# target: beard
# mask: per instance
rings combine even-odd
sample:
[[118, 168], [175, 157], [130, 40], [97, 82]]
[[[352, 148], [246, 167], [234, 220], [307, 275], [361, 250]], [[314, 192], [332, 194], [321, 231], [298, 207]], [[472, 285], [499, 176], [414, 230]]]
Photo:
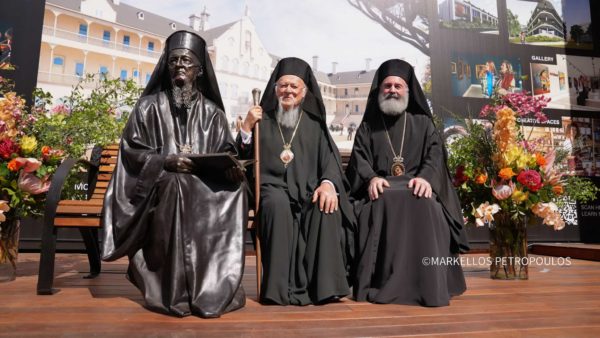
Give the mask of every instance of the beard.
[[290, 108], [286, 110], [283, 107], [280, 100], [278, 100], [278, 107], [276, 113], [276, 118], [279, 123], [284, 127], [290, 129], [295, 127], [297, 123], [299, 116], [300, 110], [300, 106]]
[[381, 110], [384, 114], [391, 116], [396, 116], [400, 115], [405, 112], [409, 102], [409, 94], [408, 92], [404, 95], [390, 94], [386, 95], [382, 93], [379, 94], [378, 99], [378, 103]]
[[183, 107], [187, 108], [191, 107], [195, 97], [196, 92], [194, 89], [192, 82], [186, 81], [183, 86], [179, 87], [173, 83], [172, 90], [172, 95], [175, 105], [178, 109]]

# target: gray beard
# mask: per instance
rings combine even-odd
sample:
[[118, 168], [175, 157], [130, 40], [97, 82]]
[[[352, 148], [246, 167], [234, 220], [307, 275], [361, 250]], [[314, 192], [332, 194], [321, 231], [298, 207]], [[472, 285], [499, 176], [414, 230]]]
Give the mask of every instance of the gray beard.
[[286, 110], [282, 107], [281, 102], [279, 102], [276, 114], [276, 119], [283, 127], [288, 128], [295, 128], [299, 117], [300, 111], [300, 106], [294, 107]]
[[183, 87], [180, 87], [173, 85], [172, 91], [172, 95], [175, 105], [178, 109], [183, 107], [190, 108], [193, 102], [196, 91], [195, 91], [191, 82], [185, 83]]
[[387, 96], [381, 92], [378, 97], [378, 103], [381, 110], [384, 114], [391, 116], [396, 116], [400, 115], [405, 112], [409, 102], [409, 92], [404, 95], [397, 95], [399, 96], [389, 95]]

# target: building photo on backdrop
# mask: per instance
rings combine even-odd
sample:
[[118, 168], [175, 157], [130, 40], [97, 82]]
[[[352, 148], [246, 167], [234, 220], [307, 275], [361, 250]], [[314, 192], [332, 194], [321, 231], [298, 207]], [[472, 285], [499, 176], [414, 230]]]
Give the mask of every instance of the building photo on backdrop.
[[[246, 142], [245, 128], [255, 101], [256, 89], [274, 92], [261, 94], [268, 99], [277, 89], [265, 88], [279, 63], [295, 56], [311, 68], [316, 84], [309, 95], [322, 98], [322, 118], [341, 171], [357, 166], [370, 109], [384, 99], [377, 96], [384, 79], [376, 77], [385, 60], [398, 59], [412, 65], [410, 83], [415, 83], [425, 95], [409, 92], [410, 108], [431, 114], [434, 127], [430, 137], [440, 137], [440, 158], [448, 163], [443, 175], [458, 197], [467, 240], [476, 253], [502, 255], [502, 240], [515, 256], [527, 257], [537, 243], [594, 245], [600, 243], [600, 142], [600, 21], [600, 2], [589, 0], [361, 0], [302, 1], [246, 0], [0, 0], [0, 235], [0, 251], [17, 277], [17, 253], [52, 252], [40, 261], [40, 279], [52, 287], [54, 268], [54, 252], [88, 252], [91, 278], [100, 274], [100, 244], [107, 236], [100, 225], [106, 211], [104, 201], [119, 154], [118, 143], [128, 120], [135, 115], [137, 101], [158, 81], [155, 71], [171, 46], [168, 37], [179, 31], [188, 31], [204, 39], [207, 59], [212, 66], [201, 71], [214, 74], [214, 83], [229, 131], [241, 150]], [[513, 265], [502, 275], [507, 278], [528, 279], [526, 267]], [[244, 233], [244, 250], [257, 254], [254, 232]], [[383, 125], [393, 152], [395, 144], [384, 119]], [[364, 207], [356, 196], [350, 196], [355, 208]], [[356, 237], [357, 248], [371, 238]], [[402, 152], [393, 159], [404, 167]], [[492, 276], [503, 272], [490, 266]], [[367, 218], [356, 211], [359, 223]]]

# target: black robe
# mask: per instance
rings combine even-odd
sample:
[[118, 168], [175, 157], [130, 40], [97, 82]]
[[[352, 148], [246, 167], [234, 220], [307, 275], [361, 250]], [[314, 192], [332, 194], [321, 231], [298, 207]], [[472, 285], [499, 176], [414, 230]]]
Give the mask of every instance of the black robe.
[[[350, 264], [352, 244], [353, 221], [340, 167], [331, 147], [328, 134], [320, 119], [308, 112], [303, 112], [292, 147], [295, 157], [286, 169], [279, 157], [284, 145], [272, 110], [265, 113], [260, 124], [260, 164], [261, 196], [259, 234], [261, 240], [262, 262], [264, 268], [263, 281], [260, 299], [264, 303], [303, 305], [321, 303], [336, 297], [342, 297], [350, 293], [347, 278], [347, 268]], [[332, 181], [340, 194], [338, 211], [331, 214], [321, 213], [317, 203], [313, 204], [311, 200], [314, 192], [324, 179]], [[238, 136], [239, 147], [246, 158], [252, 157], [253, 145], [241, 145], [241, 137]], [[281, 128], [286, 141], [290, 140], [293, 132], [291, 128]]]
[[[357, 262], [353, 293], [356, 300], [379, 303], [418, 304], [428, 306], [448, 306], [450, 297], [462, 293], [466, 288], [462, 268], [458, 265], [427, 265], [422, 263], [424, 257], [453, 257], [458, 253], [460, 245], [465, 242], [464, 231], [453, 215], [456, 202], [447, 196], [453, 196], [448, 190], [449, 183], [442, 141], [437, 132], [430, 117], [424, 114], [408, 114], [403, 154], [407, 174], [399, 177], [391, 177], [393, 158], [380, 113], [365, 117], [357, 132], [351, 157], [346, 173], [350, 183], [358, 220]], [[396, 153], [400, 151], [404, 117], [384, 117]], [[417, 176], [426, 179], [431, 185], [434, 193], [431, 199], [419, 198], [413, 195], [413, 190], [407, 187], [409, 180]], [[367, 189], [371, 178], [376, 176], [385, 177], [391, 185], [376, 201], [369, 201]], [[448, 200], [453, 204], [447, 207]]]
[[[247, 216], [247, 198], [244, 184], [231, 183], [222, 178], [200, 177], [196, 175], [168, 172], [163, 168], [165, 156], [179, 153], [177, 144], [191, 143], [194, 153], [236, 152], [234, 141], [229, 131], [224, 111], [202, 95], [188, 111], [186, 123], [180, 120], [164, 91], [142, 97], [136, 105], [126, 126], [121, 140], [119, 158], [105, 197], [103, 224], [105, 231], [103, 260], [111, 261], [127, 255], [130, 259], [128, 277], [142, 292], [147, 307], [154, 311], [180, 316], [193, 314], [205, 317], [218, 317], [223, 313], [242, 307], [246, 301], [241, 282], [244, 264], [243, 237]], [[186, 132], [182, 133], [179, 126], [185, 126]], [[187, 135], [186, 143], [182, 135]]]

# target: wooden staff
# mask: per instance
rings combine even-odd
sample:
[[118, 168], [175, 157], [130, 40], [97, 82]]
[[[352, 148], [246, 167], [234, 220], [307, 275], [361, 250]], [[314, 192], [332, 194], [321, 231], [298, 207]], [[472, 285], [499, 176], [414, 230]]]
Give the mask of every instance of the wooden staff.
[[[256, 248], [256, 264], [257, 286], [257, 296], [260, 300], [260, 296], [262, 277], [261, 250], [259, 234], [259, 221], [260, 191], [260, 148], [259, 143], [260, 135], [259, 122], [257, 122], [254, 127], [253, 133], [254, 147], [254, 158], [255, 194], [254, 221], [255, 238]], [[259, 105], [260, 101], [261, 90], [255, 87], [252, 91], [253, 104], [255, 106]]]

